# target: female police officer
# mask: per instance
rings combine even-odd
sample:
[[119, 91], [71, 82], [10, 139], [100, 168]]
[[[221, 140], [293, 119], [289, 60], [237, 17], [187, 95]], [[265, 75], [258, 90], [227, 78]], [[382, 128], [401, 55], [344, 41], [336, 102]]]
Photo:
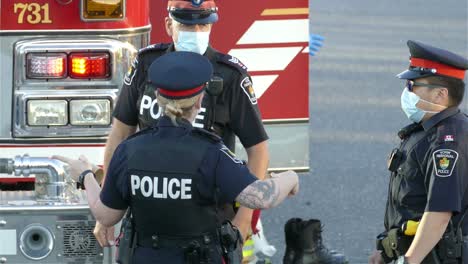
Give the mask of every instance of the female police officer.
[[58, 156], [56, 158], [70, 164], [70, 172], [72, 177], [86, 187], [90, 208], [96, 219], [106, 226], [112, 226], [121, 220], [127, 208], [131, 210], [135, 224], [137, 245], [133, 259], [134, 263], [188, 263], [188, 248], [198, 245], [198, 262], [189, 263], [221, 263], [221, 245], [217, 234], [220, 226], [216, 216], [216, 204], [237, 200], [241, 205], [254, 209], [270, 208], [277, 205], [289, 195], [298, 192], [298, 176], [293, 172], [286, 172], [266, 180], [257, 180], [240, 160], [236, 159], [222, 143], [219, 137], [191, 125], [201, 107], [205, 85], [210, 80], [213, 70], [209, 60], [198, 54], [190, 52], [175, 52], [161, 56], [153, 62], [148, 71], [149, 83], [157, 89], [158, 100], [166, 113], [155, 126], [144, 130], [131, 137], [118, 146], [110, 164], [107, 178], [100, 196], [98, 183], [92, 177], [92, 165], [82, 156], [78, 161]]

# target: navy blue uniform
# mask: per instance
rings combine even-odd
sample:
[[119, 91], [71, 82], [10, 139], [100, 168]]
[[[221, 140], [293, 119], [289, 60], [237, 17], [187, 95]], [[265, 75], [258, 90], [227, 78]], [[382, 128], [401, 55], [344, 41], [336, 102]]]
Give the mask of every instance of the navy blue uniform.
[[[168, 117], [162, 117], [158, 123], [153, 127], [143, 131], [119, 145], [115, 152], [109, 167], [105, 185], [101, 193], [101, 201], [108, 207], [120, 210], [124, 210], [139, 201], [130, 185], [130, 178], [132, 173], [128, 169], [132, 155], [128, 155], [128, 149], [144, 149], [149, 143], [157, 141], [161, 142], [168, 141], [181, 140], [185, 137], [190, 136], [194, 129], [187, 121], [178, 122], [179, 126], [175, 126]], [[199, 193], [202, 201], [210, 201], [214, 200], [215, 186], [220, 190], [218, 198], [220, 203], [232, 202], [244, 188], [256, 180], [243, 163], [235, 158], [221, 142], [213, 142], [202, 158], [198, 172], [201, 177], [197, 184], [191, 186], [190, 194]], [[134, 259], [136, 263], [183, 263], [183, 255], [181, 249], [173, 248], [155, 249], [144, 247], [137, 247]], [[166, 155], [155, 149], [148, 154], [146, 163], [156, 163]], [[173, 211], [158, 211], [156, 205], [153, 210], [147, 212], [147, 216], [135, 215], [136, 218], [147, 218], [152, 214], [163, 219]], [[188, 195], [181, 188], [178, 196]], [[189, 226], [191, 219], [183, 219]], [[177, 162], [183, 162], [183, 155]], [[150, 195], [148, 199], [157, 195]], [[176, 219], [166, 219], [170, 221]]]
[[[209, 46], [204, 56], [211, 61], [214, 71], [214, 75], [223, 79], [223, 91], [215, 100], [206, 93], [202, 104], [202, 108], [193, 125], [197, 127], [213, 131], [220, 136], [228, 147], [234, 152], [236, 135], [246, 149], [250, 147], [269, 139], [263, 126], [257, 103], [257, 99], [253, 91], [251, 77], [247, 74], [247, 69], [237, 58], [218, 52]], [[152, 125], [160, 118], [162, 112], [157, 103], [154, 92], [154, 87], [147, 85], [147, 72], [152, 62], [161, 56], [170, 52], [174, 52], [174, 44], [156, 44], [140, 50], [125, 78], [118, 101], [113, 113], [113, 117], [130, 126], [138, 126], [143, 129]]]
[[[424, 212], [450, 212], [454, 214], [453, 223], [457, 225], [461, 214], [468, 205], [468, 117], [457, 108], [449, 108], [432, 117], [421, 124], [414, 124], [410, 132], [402, 141], [399, 149], [402, 155], [399, 164], [391, 175], [385, 220], [385, 226], [387, 230], [400, 227], [408, 220], [420, 220]], [[468, 221], [463, 222], [463, 233], [468, 235]]]

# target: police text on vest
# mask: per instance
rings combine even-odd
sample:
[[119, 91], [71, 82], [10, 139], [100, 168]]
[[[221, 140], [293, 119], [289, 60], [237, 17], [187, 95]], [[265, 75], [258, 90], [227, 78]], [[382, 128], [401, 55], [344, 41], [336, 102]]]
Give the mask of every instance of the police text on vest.
[[181, 179], [161, 177], [155, 177], [145, 176], [141, 177], [137, 175], [131, 175], [131, 185], [132, 195], [136, 195], [137, 190], [145, 197], [151, 197], [161, 199], [191, 199], [191, 187], [192, 179]]

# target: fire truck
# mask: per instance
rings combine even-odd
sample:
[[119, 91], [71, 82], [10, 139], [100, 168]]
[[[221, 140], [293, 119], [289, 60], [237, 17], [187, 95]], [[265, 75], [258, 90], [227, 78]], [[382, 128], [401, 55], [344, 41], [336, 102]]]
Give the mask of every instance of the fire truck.
[[[138, 50], [152, 43], [169, 42], [163, 27], [163, 19], [167, 16], [166, 1], [131, 0], [2, 0], [0, 10], [0, 243], [0, 263], [113, 263], [113, 250], [101, 248], [92, 234], [95, 222], [88, 207], [85, 194], [69, 178], [65, 164], [48, 158], [55, 154], [76, 158], [82, 153], [96, 164], [102, 164], [105, 142], [111, 127], [112, 112], [126, 73]], [[218, 0], [220, 20], [213, 28], [210, 40], [215, 48], [236, 57], [249, 67], [262, 116], [270, 137], [269, 146], [271, 153], [270, 170], [293, 169], [299, 171], [308, 171], [308, 0], [272, 1], [226, 1]], [[238, 143], [237, 151], [241, 157], [246, 155]]]

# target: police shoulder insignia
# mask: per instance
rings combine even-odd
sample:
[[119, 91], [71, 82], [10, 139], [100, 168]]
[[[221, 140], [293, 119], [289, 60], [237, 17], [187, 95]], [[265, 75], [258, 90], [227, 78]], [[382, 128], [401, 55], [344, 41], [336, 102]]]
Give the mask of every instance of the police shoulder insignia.
[[132, 62], [132, 63], [127, 72], [125, 75], [124, 80], [124, 84], [128, 85], [132, 85], [131, 84], [136, 73], [137, 65], [138, 65], [138, 61], [137, 56]]
[[450, 149], [441, 149], [434, 152], [433, 155], [434, 168], [436, 176], [443, 177], [447, 177], [451, 176], [454, 169], [455, 168], [458, 157], [459, 154], [455, 151]]
[[240, 86], [245, 94], [248, 96], [252, 104], [257, 104], [257, 99], [254, 90], [252, 86], [252, 82], [249, 76], [248, 76], [241, 80]]
[[222, 145], [222, 148], [220, 150], [225, 154], [232, 160], [236, 163], [240, 164], [244, 164], [242, 163], [244, 162], [236, 158], [235, 154], [226, 146], [224, 145]]

